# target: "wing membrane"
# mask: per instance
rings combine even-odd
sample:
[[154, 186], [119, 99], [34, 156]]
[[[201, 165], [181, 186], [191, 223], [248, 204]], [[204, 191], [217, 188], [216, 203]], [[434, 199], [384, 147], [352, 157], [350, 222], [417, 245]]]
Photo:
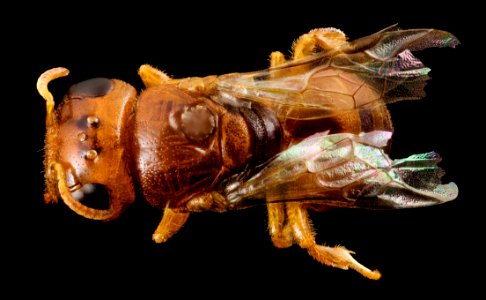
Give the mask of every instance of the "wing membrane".
[[400, 30], [394, 26], [369, 36], [347, 43], [335, 49], [317, 53], [309, 57], [273, 68], [257, 72], [224, 75], [219, 78], [212, 99], [220, 103], [235, 106], [250, 106], [253, 101], [276, 108], [281, 118], [306, 119], [323, 118], [332, 116], [342, 112], [368, 106], [381, 105], [401, 100], [419, 99], [424, 96], [424, 88], [430, 69], [424, 66], [421, 61], [410, 52], [432, 47], [456, 46], [459, 42], [451, 33], [430, 29]]
[[308, 201], [331, 206], [377, 208], [400, 208], [426, 206], [452, 200], [457, 197], [458, 189], [454, 183], [441, 184], [440, 179], [444, 172], [436, 165], [441, 158], [434, 152], [410, 156], [406, 159], [392, 160], [381, 149], [387, 145], [391, 132], [375, 131], [357, 135], [348, 133], [335, 134], [319, 133], [309, 137], [282, 152], [255, 174], [242, 174], [226, 185], [225, 196], [235, 209], [260, 202]]

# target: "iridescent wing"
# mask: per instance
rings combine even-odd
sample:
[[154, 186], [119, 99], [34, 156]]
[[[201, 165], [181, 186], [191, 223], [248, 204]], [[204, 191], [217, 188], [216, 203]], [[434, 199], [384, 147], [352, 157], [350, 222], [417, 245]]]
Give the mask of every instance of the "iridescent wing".
[[460, 42], [450, 33], [432, 29], [399, 30], [395, 25], [375, 34], [346, 43], [334, 49], [317, 53], [306, 58], [258, 72], [229, 74], [219, 77], [215, 88], [210, 96], [216, 102], [231, 106], [251, 106], [252, 101], [275, 108], [280, 118], [301, 119], [312, 119], [329, 117], [346, 111], [408, 99], [421, 99], [424, 95], [424, 88], [429, 70], [410, 52], [431, 47], [453, 47]]
[[[331, 117], [344, 112], [406, 99], [420, 99], [425, 95], [423, 90], [429, 70], [410, 52], [431, 47], [455, 46], [459, 42], [451, 33], [430, 29], [400, 30], [393, 26], [377, 33], [288, 64], [258, 72], [226, 75], [218, 79], [211, 99], [228, 106], [250, 106], [254, 101], [277, 110], [280, 119], [315, 119]], [[321, 133], [308, 137], [279, 154], [259, 169], [241, 173], [223, 183], [222, 193], [235, 209], [259, 203], [263, 200], [269, 203], [292, 201], [307, 201], [314, 204], [345, 207], [390, 208], [417, 207], [446, 202], [457, 197], [458, 191], [455, 183], [441, 184], [440, 179], [443, 173], [436, 165], [441, 160], [436, 153], [413, 155], [403, 160], [391, 160], [383, 150], [391, 136], [391, 132], [376, 131], [357, 135], [346, 133], [330, 135]]]
[[459, 193], [455, 183], [441, 184], [440, 179], [444, 172], [436, 165], [441, 159], [435, 152], [413, 155], [405, 159], [391, 160], [383, 150], [391, 136], [391, 132], [381, 131], [374, 131], [357, 135], [348, 133], [333, 134], [319, 133], [309, 137], [280, 153], [258, 171], [243, 172], [225, 183], [224, 195], [234, 209], [264, 202], [271, 203], [290, 201], [303, 201], [330, 206], [376, 208], [403, 208], [425, 206], [437, 204], [455, 199]]

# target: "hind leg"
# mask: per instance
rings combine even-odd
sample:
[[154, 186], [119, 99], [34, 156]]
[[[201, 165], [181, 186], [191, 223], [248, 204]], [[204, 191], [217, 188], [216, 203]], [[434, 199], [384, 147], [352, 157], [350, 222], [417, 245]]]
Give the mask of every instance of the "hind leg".
[[[314, 29], [305, 34], [301, 35], [297, 40], [295, 40], [292, 46], [292, 60], [297, 60], [313, 54], [314, 53], [320, 51], [325, 51], [338, 48], [341, 45], [346, 42], [346, 37], [343, 31], [330, 27], [328, 28], [320, 28]], [[277, 51], [270, 54], [270, 66], [274, 67], [287, 62], [283, 53]]]
[[[293, 43], [292, 52], [292, 60], [296, 60], [312, 54], [318, 49], [327, 50], [340, 44], [346, 40], [344, 33], [334, 28], [322, 28], [312, 30], [308, 33], [302, 35]], [[267, 204], [269, 231], [274, 245], [279, 248], [283, 248], [291, 246], [293, 244], [292, 229], [287, 218], [285, 211], [285, 204], [281, 203], [273, 203], [271, 204]], [[270, 53], [270, 68], [277, 67], [287, 62], [285, 56], [282, 52], [277, 51]]]
[[280, 248], [285, 248], [290, 247], [293, 243], [292, 232], [291, 228], [286, 221], [285, 204], [279, 203], [275, 203], [271, 204], [267, 204], [268, 218], [268, 225], [271, 238], [273, 243], [275, 247]]
[[325, 51], [335, 49], [341, 45], [346, 42], [346, 38], [345, 34], [341, 31], [334, 28], [331, 27], [327, 28], [322, 28], [314, 29], [305, 34], [301, 35], [294, 43], [292, 48], [293, 56], [293, 60], [296, 60], [312, 54], [319, 51]]
[[[269, 229], [273, 244], [279, 248], [283, 248], [291, 246], [294, 241], [301, 247], [308, 250], [309, 254], [318, 261], [326, 265], [347, 270], [350, 268], [355, 270], [364, 276], [371, 279], [379, 279], [381, 275], [378, 270], [373, 271], [360, 264], [350, 255], [354, 253], [341, 246], [331, 247], [316, 244], [315, 237], [306, 208], [302, 203], [291, 203], [286, 204], [280, 203], [267, 204]], [[308, 33], [301, 36], [294, 42], [292, 49], [292, 60], [298, 60], [314, 53], [319, 50], [330, 50], [337, 47], [346, 41], [345, 35], [339, 30], [332, 28], [321, 28], [312, 30]], [[277, 51], [270, 54], [270, 67], [276, 67], [287, 62], [283, 53]], [[317, 210], [325, 210], [325, 206], [318, 206], [316, 207], [308, 207]]]
[[302, 205], [301, 203], [287, 203], [286, 206], [287, 211], [288, 223], [291, 228], [294, 239], [300, 247], [308, 250], [308, 252], [313, 258], [326, 265], [346, 270], [350, 268], [355, 270], [367, 278], [377, 280], [382, 276], [378, 270], [372, 271], [358, 262], [350, 255], [355, 253], [341, 246], [330, 247], [316, 244], [315, 237], [307, 211]]
[[[273, 243], [275, 247], [280, 248], [285, 248], [290, 247], [293, 243], [291, 228], [286, 224], [286, 219], [285, 204], [281, 203], [267, 203], [268, 221], [268, 226], [270, 235]], [[280, 51], [276, 51], [271, 53], [270, 58], [270, 67], [275, 67], [285, 63], [286, 61], [285, 56]]]

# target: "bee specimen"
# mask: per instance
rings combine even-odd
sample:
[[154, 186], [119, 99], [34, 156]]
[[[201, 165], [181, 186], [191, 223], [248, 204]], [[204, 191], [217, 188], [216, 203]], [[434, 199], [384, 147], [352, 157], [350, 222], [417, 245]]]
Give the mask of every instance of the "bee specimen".
[[[163, 216], [153, 235], [153, 240], [158, 243], [166, 241], [182, 227], [192, 212], [211, 211], [221, 212], [262, 204], [267, 205], [270, 236], [275, 246], [283, 249], [296, 243], [321, 263], [343, 269], [351, 268], [371, 279], [380, 279], [380, 271], [367, 269], [351, 256], [353, 252], [341, 246], [331, 247], [317, 244], [307, 210], [324, 210], [330, 207], [388, 209], [418, 207], [442, 203], [457, 198], [458, 189], [454, 183], [441, 184], [442, 170], [436, 166], [441, 159], [435, 152], [413, 155], [404, 159], [391, 160], [387, 154], [393, 130], [391, 118], [386, 105], [395, 101], [422, 98], [429, 70], [411, 52], [431, 47], [457, 46], [458, 41], [452, 34], [434, 29], [401, 30], [394, 25], [369, 36], [349, 42], [343, 32], [332, 27], [312, 30], [295, 41], [291, 57], [287, 60], [281, 52], [270, 53], [270, 68], [262, 71], [214, 76], [174, 79], [154, 67], [141, 65], [139, 74], [146, 87], [140, 94], [130, 85], [118, 79], [94, 78], [72, 86], [57, 109], [47, 86], [50, 81], [68, 74], [68, 69], [56, 68], [47, 71], [39, 77], [37, 89], [47, 103], [45, 155], [46, 202], [55, 202], [60, 198], [75, 212], [90, 219], [113, 220], [134, 200], [137, 189], [152, 206], [161, 209]], [[92, 198], [91, 193], [103, 191], [105, 196]]]

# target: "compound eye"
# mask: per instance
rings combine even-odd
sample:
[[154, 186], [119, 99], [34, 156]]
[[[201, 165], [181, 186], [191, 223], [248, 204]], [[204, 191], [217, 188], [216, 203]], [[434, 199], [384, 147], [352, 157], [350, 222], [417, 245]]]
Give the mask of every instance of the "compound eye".
[[112, 80], [105, 78], [94, 78], [87, 80], [83, 81], [74, 85], [69, 89], [68, 94], [69, 98], [83, 98], [87, 97], [91, 98], [96, 97], [100, 97], [106, 95], [112, 88]]

